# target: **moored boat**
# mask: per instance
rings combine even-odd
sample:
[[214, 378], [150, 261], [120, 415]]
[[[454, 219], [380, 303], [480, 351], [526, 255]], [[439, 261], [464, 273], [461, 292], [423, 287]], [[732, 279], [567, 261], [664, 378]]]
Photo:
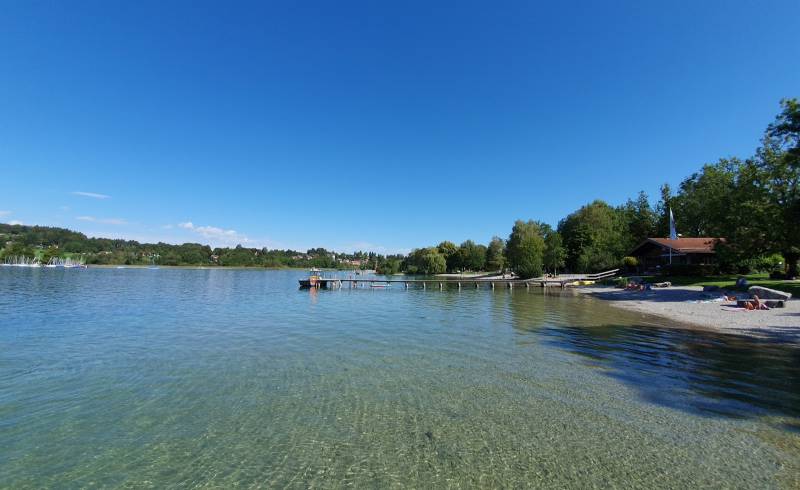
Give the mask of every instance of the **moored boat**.
[[317, 288], [321, 287], [321, 281], [322, 277], [321, 274], [321, 270], [316, 268], [312, 268], [309, 272], [309, 277], [304, 279], [299, 280], [300, 287], [304, 289]]

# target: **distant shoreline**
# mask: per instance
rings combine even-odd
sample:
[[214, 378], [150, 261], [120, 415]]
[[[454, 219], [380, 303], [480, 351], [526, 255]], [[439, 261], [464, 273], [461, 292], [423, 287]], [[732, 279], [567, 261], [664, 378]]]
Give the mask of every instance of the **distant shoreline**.
[[211, 265], [207, 266], [193, 265], [180, 265], [176, 266], [170, 265], [145, 265], [103, 264], [88, 264], [86, 268], [97, 269], [146, 269], [155, 267], [159, 269], [183, 269], [206, 270], [216, 269], [227, 270], [295, 270], [300, 271], [310, 269], [305, 267], [273, 267], [251, 266], [229, 266]]

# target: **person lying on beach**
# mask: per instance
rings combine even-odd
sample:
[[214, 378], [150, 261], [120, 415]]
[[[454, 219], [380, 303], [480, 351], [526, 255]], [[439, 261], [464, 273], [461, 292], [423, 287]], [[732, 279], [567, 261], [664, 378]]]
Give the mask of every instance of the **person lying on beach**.
[[754, 295], [753, 300], [747, 303], [746, 304], [746, 310], [768, 310], [771, 309], [765, 305], [767, 304], [762, 303], [757, 295]]

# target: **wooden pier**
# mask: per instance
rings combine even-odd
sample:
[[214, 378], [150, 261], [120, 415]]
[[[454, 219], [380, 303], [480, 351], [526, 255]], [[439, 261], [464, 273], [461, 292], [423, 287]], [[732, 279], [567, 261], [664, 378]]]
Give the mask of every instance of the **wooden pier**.
[[581, 281], [595, 281], [610, 278], [617, 275], [620, 269], [616, 269], [595, 274], [575, 274], [525, 279], [487, 277], [477, 278], [404, 279], [355, 278], [325, 277], [316, 278], [314, 288], [337, 289], [347, 285], [352, 288], [361, 285], [378, 288], [388, 286], [392, 284], [402, 284], [405, 289], [415, 286], [424, 289], [432, 288], [441, 290], [445, 288], [456, 287], [460, 290], [468, 287], [478, 289], [482, 287], [491, 289], [504, 288], [557, 287], [564, 288]]

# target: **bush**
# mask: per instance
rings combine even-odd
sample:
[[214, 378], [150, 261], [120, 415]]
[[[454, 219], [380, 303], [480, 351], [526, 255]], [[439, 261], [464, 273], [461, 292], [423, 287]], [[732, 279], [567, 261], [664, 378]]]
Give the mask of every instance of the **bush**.
[[629, 256], [625, 256], [622, 261], [623, 265], [627, 268], [636, 268], [639, 264], [638, 259], [635, 257]]

